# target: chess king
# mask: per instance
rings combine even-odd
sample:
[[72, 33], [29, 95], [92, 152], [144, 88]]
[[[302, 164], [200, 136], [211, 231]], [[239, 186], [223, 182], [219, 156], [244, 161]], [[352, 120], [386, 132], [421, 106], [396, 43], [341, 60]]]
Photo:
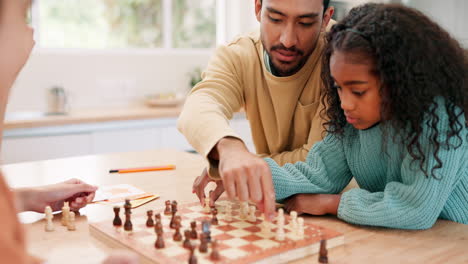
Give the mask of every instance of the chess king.
[[[264, 211], [267, 218], [273, 219], [275, 195], [270, 171], [267, 164], [261, 157], [270, 157], [281, 165], [305, 160], [308, 151], [322, 136], [322, 121], [319, 114], [321, 107], [319, 101], [321, 86], [321, 57], [324, 45], [324, 33], [328, 26], [334, 11], [327, 0], [251, 0], [255, 7], [255, 15], [260, 24], [260, 30], [237, 38], [227, 45], [218, 48], [202, 75], [202, 81], [195, 86], [188, 97], [178, 122], [178, 127], [195, 149], [209, 160], [210, 167], [202, 172], [201, 176], [195, 179], [193, 189], [203, 206], [205, 198], [204, 190], [209, 181], [215, 181], [217, 186], [209, 198], [212, 205], [225, 190], [230, 198], [238, 198], [242, 201], [252, 200]], [[241, 110], [245, 110], [249, 120], [252, 136], [257, 153], [251, 153], [237, 133], [228, 124], [234, 113]]]

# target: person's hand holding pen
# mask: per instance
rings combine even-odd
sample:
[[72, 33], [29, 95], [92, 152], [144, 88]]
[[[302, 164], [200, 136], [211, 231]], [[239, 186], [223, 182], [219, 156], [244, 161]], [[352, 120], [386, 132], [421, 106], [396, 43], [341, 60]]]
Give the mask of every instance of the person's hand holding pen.
[[93, 200], [98, 187], [86, 183], [78, 179], [72, 179], [61, 183], [36, 187], [18, 188], [14, 190], [14, 192], [18, 200], [20, 211], [33, 211], [43, 213], [46, 206], [51, 206], [53, 211], [57, 211], [61, 209], [65, 201], [69, 201], [71, 210], [76, 211], [85, 206]]

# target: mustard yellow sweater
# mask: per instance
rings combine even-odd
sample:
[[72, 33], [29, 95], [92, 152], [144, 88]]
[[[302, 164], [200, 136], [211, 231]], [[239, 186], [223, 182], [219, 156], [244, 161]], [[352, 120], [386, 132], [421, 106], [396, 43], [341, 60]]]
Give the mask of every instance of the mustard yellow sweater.
[[178, 128], [185, 136], [189, 142], [198, 152], [206, 157], [219, 140], [226, 136], [240, 138], [228, 124], [234, 113], [244, 108], [251, 127], [253, 141], [258, 154], [270, 157], [281, 165], [305, 160], [311, 146], [316, 142], [322, 139], [322, 121], [319, 115], [320, 110], [321, 66], [321, 54], [324, 47], [324, 40], [321, 36], [315, 50], [301, 70], [292, 76], [284, 77], [277, 77], [271, 74], [265, 66], [263, 56], [264, 49], [259, 38], [259, 31], [238, 38], [225, 46], [219, 46], [202, 75], [202, 81], [194, 87], [187, 99], [178, 121]]

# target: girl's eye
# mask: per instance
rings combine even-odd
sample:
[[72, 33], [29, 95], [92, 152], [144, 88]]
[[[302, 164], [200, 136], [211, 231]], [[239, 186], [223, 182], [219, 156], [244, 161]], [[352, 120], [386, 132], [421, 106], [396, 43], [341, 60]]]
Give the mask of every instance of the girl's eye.
[[341, 85], [340, 87], [337, 83], [333, 83], [332, 87], [335, 89], [340, 90], [341, 90]]
[[365, 94], [365, 91], [360, 92], [356, 91], [355, 91], [352, 93], [358, 96], [361, 96]]

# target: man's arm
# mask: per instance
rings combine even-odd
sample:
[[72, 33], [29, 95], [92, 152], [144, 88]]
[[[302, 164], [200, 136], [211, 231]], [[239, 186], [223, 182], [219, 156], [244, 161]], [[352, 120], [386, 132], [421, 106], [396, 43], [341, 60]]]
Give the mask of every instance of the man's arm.
[[244, 100], [241, 79], [237, 70], [238, 66], [238, 59], [234, 53], [227, 47], [222, 46], [216, 51], [207, 68], [202, 75], [202, 81], [194, 87], [187, 99], [178, 121], [178, 129], [187, 139], [192, 146], [203, 156], [208, 157], [208, 155], [222, 138], [229, 137], [240, 138], [230, 126], [229, 121], [235, 112], [239, 111], [243, 104]]

